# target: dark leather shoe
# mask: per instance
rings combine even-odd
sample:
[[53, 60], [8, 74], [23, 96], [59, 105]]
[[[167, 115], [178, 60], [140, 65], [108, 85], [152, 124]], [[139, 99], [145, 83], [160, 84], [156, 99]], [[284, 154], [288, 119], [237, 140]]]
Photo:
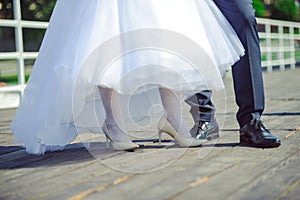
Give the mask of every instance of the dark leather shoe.
[[270, 132], [270, 131], [265, 128], [260, 119], [253, 119], [248, 123], [243, 126], [240, 130], [240, 143], [243, 145], [251, 146], [255, 147], [268, 148], [277, 147], [281, 145], [281, 141], [273, 135]]
[[209, 122], [204, 122], [200, 121], [198, 125], [195, 125], [191, 131], [191, 135], [196, 138], [199, 139], [205, 139], [210, 140], [214, 139], [219, 138], [219, 127], [216, 120], [214, 119], [213, 121]]

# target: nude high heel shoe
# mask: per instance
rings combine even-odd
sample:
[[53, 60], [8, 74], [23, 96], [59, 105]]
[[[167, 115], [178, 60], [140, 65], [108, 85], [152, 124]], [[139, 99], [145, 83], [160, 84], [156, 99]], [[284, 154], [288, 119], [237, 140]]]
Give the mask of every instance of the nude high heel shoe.
[[165, 133], [169, 135], [176, 140], [178, 144], [182, 147], [198, 147], [200, 146], [208, 140], [204, 139], [198, 139], [190, 137], [184, 137], [177, 132], [165, 117], [163, 117], [159, 120], [158, 124], [159, 142], [159, 146], [161, 146], [161, 137], [162, 133]]
[[124, 141], [120, 142], [114, 141], [109, 137], [109, 131], [105, 122], [104, 123], [102, 129], [106, 137], [106, 141], [107, 147], [108, 150], [111, 144], [112, 149], [115, 150], [121, 150], [132, 151], [139, 148], [139, 145], [136, 144], [130, 141]]

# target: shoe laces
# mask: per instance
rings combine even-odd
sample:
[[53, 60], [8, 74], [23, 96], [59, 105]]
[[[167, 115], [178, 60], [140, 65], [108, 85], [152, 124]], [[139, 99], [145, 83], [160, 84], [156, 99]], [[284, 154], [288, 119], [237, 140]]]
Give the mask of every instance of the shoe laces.
[[256, 119], [252, 119], [250, 122], [250, 125], [254, 127], [256, 130], [265, 129], [266, 129], [262, 122], [262, 120], [258, 118], [254, 118]]
[[208, 128], [209, 122], [199, 122], [198, 129], [197, 130], [198, 134], [200, 131], [204, 131]]

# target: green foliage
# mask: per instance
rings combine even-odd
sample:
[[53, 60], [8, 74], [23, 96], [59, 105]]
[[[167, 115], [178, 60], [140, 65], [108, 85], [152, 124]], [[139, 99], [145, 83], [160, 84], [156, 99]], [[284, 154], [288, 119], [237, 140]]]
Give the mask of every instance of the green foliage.
[[297, 7], [294, 1], [295, 0], [278, 0], [273, 3], [271, 11], [271, 18], [275, 19], [286, 20], [294, 21], [297, 20], [298, 16], [298, 12]]
[[[3, 76], [4, 75], [0, 76], [0, 82], [3, 82], [9, 85], [14, 85], [18, 84], [18, 75], [7, 75]], [[25, 82], [27, 82], [30, 76], [31, 75], [27, 74], [25, 76]]]
[[22, 18], [26, 20], [44, 21], [48, 21], [50, 17], [56, 2], [56, 0], [21, 0], [22, 12]]
[[264, 14], [265, 8], [263, 3], [259, 0], [253, 0], [253, 5], [252, 3], [254, 10], [255, 8], [255, 13], [256, 17], [262, 17]]
[[[43, 21], [49, 21], [52, 12], [57, 0], [20, 0], [21, 6], [22, 20]], [[23, 28], [24, 50], [27, 51], [38, 51], [45, 32], [45, 30], [37, 29], [31, 29]], [[0, 28], [0, 44], [3, 44], [0, 47], [0, 51], [14, 51], [14, 35], [10, 28]], [[13, 0], [0, 0], [1, 5], [0, 10], [0, 19], [13, 19]]]
[[[21, 0], [22, 14], [22, 19], [24, 20], [45, 21], [49, 21], [51, 15], [56, 2], [56, 0]], [[45, 30], [40, 30], [24, 29], [24, 50], [27, 51], [38, 51], [45, 32]]]

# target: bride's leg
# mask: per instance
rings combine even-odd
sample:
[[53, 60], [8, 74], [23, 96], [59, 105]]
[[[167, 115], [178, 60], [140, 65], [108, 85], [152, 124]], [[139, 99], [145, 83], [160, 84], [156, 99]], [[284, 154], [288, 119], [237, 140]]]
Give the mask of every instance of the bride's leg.
[[130, 139], [127, 133], [126, 127], [125, 124], [120, 105], [118, 93], [117, 95], [114, 90], [109, 88], [99, 87], [98, 87], [102, 101], [106, 114], [106, 119], [104, 123], [105, 123], [108, 130], [107, 134], [110, 139], [115, 142], [119, 142], [130, 141]]
[[160, 88], [159, 90], [163, 106], [164, 106], [166, 117], [167, 119], [173, 127], [178, 133], [184, 137], [191, 137], [189, 130], [186, 125], [182, 115], [182, 111], [180, 102], [176, 96], [171, 90], [164, 88]]

